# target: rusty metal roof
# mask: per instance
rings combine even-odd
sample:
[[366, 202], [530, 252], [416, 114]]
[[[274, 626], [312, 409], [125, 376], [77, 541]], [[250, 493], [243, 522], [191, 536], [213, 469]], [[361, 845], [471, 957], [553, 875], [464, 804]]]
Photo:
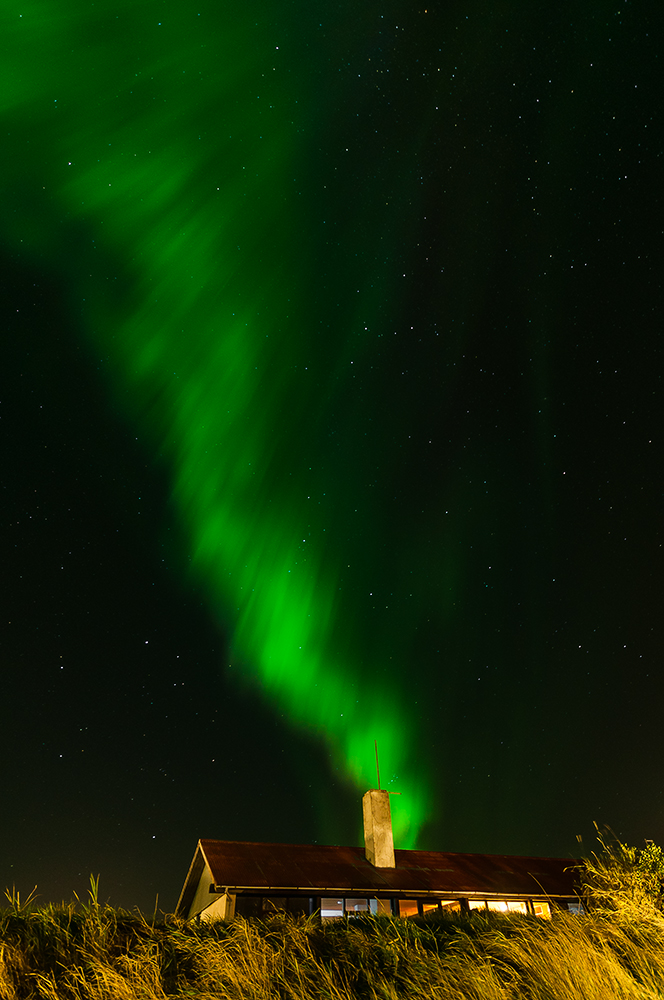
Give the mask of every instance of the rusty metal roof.
[[[209, 865], [215, 885], [239, 891], [287, 895], [291, 892], [315, 896], [329, 893], [392, 896], [443, 894], [465, 896], [576, 897], [573, 868], [579, 862], [570, 859], [447, 853], [395, 849], [396, 868], [376, 868], [367, 861], [362, 848], [314, 845], [273, 844], [211, 840], [200, 840], [188, 880], [197, 882], [205, 859]], [[185, 883], [177, 912], [185, 912], [193, 898], [196, 886]]]

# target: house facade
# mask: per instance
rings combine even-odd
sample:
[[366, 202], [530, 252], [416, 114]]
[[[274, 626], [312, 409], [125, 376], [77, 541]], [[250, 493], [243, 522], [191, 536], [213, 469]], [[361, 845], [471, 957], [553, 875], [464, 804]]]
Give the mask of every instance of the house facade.
[[319, 912], [322, 920], [364, 913], [386, 913], [407, 917], [441, 911], [489, 909], [549, 916], [554, 907], [578, 912], [580, 903], [574, 880], [574, 859], [464, 854], [393, 849], [388, 792], [371, 789], [363, 799], [365, 848], [316, 845], [271, 844], [212, 840], [199, 840], [175, 913], [185, 919], [230, 920], [236, 915], [260, 917], [276, 910], [308, 915]]

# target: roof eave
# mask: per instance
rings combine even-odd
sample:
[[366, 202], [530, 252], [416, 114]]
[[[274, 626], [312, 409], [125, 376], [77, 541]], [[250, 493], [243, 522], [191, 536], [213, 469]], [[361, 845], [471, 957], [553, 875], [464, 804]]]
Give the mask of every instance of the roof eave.
[[545, 901], [550, 899], [575, 900], [579, 898], [576, 893], [518, 892], [470, 891], [407, 889], [375, 889], [344, 887], [278, 886], [260, 887], [262, 886], [220, 885], [215, 884], [210, 886], [210, 893], [220, 895], [227, 894], [241, 894], [287, 896], [294, 893], [315, 897], [329, 894], [334, 896], [351, 897], [415, 899], [420, 898], [455, 899], [498, 899], [503, 900], [528, 899]]

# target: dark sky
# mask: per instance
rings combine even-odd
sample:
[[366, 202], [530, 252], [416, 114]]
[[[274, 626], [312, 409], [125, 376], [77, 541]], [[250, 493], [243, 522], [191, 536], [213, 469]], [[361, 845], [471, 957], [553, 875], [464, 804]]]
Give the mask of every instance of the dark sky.
[[118, 906], [173, 909], [198, 838], [359, 843], [361, 791], [372, 782], [373, 739], [378, 736], [385, 781], [402, 793], [395, 814], [402, 844], [440, 850], [570, 855], [597, 820], [631, 843], [664, 839], [661, 757], [662, 480], [661, 433], [662, 140], [660, 70], [663, 16], [633, 5], [403, 4], [261, 4], [247, 13], [206, 1], [189, 10], [167, 3], [63, 5], [60, 19], [17, 6], [3, 39], [3, 204], [0, 210], [2, 517], [2, 716], [0, 882], [54, 901], [85, 890], [90, 872], [101, 874], [101, 895]]

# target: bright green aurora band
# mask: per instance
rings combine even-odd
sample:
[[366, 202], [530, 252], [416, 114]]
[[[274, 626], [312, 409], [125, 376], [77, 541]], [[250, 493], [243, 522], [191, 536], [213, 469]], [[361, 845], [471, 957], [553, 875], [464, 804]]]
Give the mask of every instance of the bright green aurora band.
[[[281, 712], [327, 741], [336, 766], [362, 791], [374, 783], [373, 744], [377, 738], [386, 782], [404, 794], [393, 801], [396, 843], [413, 847], [431, 806], [422, 760], [416, 760], [414, 710], [379, 628], [369, 649], [359, 635], [360, 608], [345, 587], [346, 573], [371, 586], [373, 512], [334, 440], [334, 424], [347, 426], [364, 403], [352, 393], [357, 364], [384, 331], [388, 279], [365, 254], [348, 253], [348, 236], [363, 226], [327, 187], [351, 154], [330, 139], [326, 178], [314, 187], [308, 149], [322, 142], [330, 120], [310, 84], [317, 55], [304, 40], [317, 30], [317, 15], [303, 11], [283, 16], [277, 4], [251, 8], [250, 15], [203, 0], [195, 6], [156, 3], [102, 4], [28, 2], [6, 4], [3, 16], [2, 107], [5, 141], [3, 230], [9, 250], [30, 266], [39, 266], [59, 277], [71, 316], [79, 317], [97, 367], [108, 373], [109, 389], [169, 471], [176, 506], [190, 542], [194, 572], [205, 584], [211, 609], [232, 633], [232, 668], [250, 676]], [[374, 232], [363, 237], [369, 247], [382, 236]]]

